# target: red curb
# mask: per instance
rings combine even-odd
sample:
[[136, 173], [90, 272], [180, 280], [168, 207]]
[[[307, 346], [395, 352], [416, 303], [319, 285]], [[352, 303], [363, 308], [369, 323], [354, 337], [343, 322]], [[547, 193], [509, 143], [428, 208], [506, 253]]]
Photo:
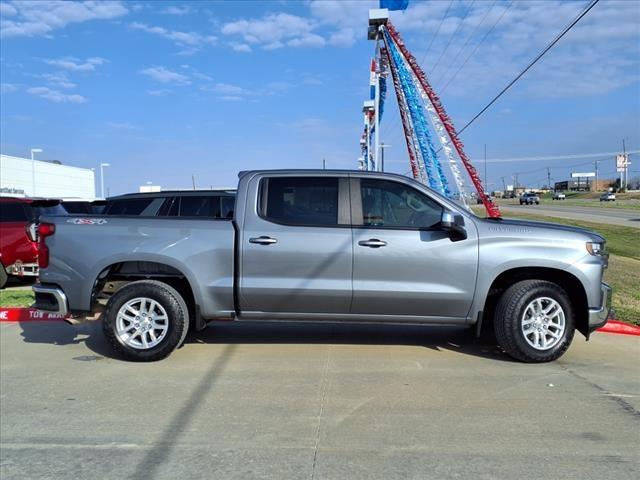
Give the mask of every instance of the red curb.
[[38, 311], [32, 308], [8, 307], [0, 307], [0, 323], [9, 322], [38, 321], [62, 321], [65, 319], [58, 314]]
[[609, 320], [605, 325], [597, 330], [599, 332], [619, 334], [628, 335], [640, 336], [640, 327], [632, 325], [616, 320]]

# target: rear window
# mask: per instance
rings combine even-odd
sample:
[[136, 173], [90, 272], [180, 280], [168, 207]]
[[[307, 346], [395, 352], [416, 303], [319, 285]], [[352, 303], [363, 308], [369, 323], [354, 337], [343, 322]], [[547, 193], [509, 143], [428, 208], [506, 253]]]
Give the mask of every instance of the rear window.
[[0, 202], [0, 222], [20, 222], [27, 221], [28, 219], [27, 213], [22, 203], [14, 202]]
[[66, 215], [67, 211], [59, 204], [54, 205], [44, 206], [31, 206], [31, 213], [34, 221], [38, 220], [40, 216], [53, 215]]
[[63, 207], [66, 212], [70, 214], [89, 214], [94, 213], [90, 202], [64, 202]]
[[278, 223], [297, 226], [330, 226], [338, 224], [338, 178], [314, 177], [280, 177], [264, 179], [261, 186], [262, 190], [261, 199], [263, 207], [262, 215], [268, 219]]

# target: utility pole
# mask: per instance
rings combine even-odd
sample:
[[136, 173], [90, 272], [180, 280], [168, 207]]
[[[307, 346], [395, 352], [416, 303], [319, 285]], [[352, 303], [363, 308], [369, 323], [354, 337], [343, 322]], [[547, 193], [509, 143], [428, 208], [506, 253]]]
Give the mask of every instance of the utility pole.
[[193, 175], [192, 173], [192, 180], [193, 190], [197, 190], [196, 189], [195, 175]]
[[503, 192], [507, 191], [506, 190], [506, 187], [505, 178], [503, 175], [501, 178], [503, 186]]
[[621, 188], [624, 188], [625, 193], [627, 189], [628, 175], [628, 158], [626, 152], [625, 138], [622, 139], [623, 149], [624, 164], [623, 168], [624, 172], [623, 171], [624, 177], [624, 187], [621, 180]]
[[326, 161], [323, 157], [322, 163], [323, 167], [322, 166], [323, 170], [326, 170]]
[[594, 161], [595, 171], [595, 184], [594, 191], [598, 191], [599, 187], [598, 182], [598, 167], [599, 161], [597, 160]]
[[547, 185], [550, 191], [552, 189], [551, 186], [550, 168], [548, 166], [547, 168], [547, 181], [548, 179]]

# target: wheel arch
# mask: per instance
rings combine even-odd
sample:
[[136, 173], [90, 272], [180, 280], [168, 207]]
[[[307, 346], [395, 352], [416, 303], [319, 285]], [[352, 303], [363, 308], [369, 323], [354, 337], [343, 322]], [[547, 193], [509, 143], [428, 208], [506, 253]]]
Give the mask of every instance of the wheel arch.
[[[147, 279], [159, 281], [167, 284], [174, 288], [183, 298], [188, 307], [190, 320], [193, 328], [200, 330], [206, 325], [200, 314], [198, 293], [194, 288], [194, 283], [181, 267], [174, 265], [161, 259], [139, 260], [124, 259], [114, 262], [102, 267], [94, 280], [91, 295], [91, 304], [95, 301], [98, 295], [109, 282], [122, 286], [137, 280]], [[114, 289], [120, 288], [114, 286]]]
[[589, 331], [587, 294], [580, 280], [573, 274], [564, 270], [548, 267], [518, 267], [503, 271], [494, 279], [489, 289], [484, 303], [483, 312], [484, 319], [493, 319], [496, 305], [500, 297], [511, 285], [523, 280], [544, 280], [557, 284], [565, 290], [570, 298], [574, 313], [576, 329], [588, 338]]

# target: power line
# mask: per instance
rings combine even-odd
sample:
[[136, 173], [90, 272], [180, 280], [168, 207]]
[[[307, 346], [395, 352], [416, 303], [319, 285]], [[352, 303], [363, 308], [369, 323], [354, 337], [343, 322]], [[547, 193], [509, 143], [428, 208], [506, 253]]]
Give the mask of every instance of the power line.
[[499, 93], [477, 114], [463, 127], [458, 132], [459, 135], [467, 128], [489, 108], [508, 90], [534, 65], [570, 30], [600, 1], [598, 0], [592, 0], [586, 8], [568, 25], [556, 36], [552, 42], [539, 53], [527, 66], [524, 70], [523, 70]]
[[458, 69], [445, 85], [440, 91], [441, 96], [442, 95], [451, 82], [455, 79], [460, 72], [466, 65], [468, 62], [475, 54], [486, 39], [495, 28], [513, 4], [515, 0], [512, 0], [507, 6], [500, 16], [492, 26], [485, 34], [468, 57], [464, 61]]
[[490, 7], [486, 11], [484, 15], [478, 24], [474, 28], [471, 33], [467, 38], [463, 45], [458, 51], [449, 65], [446, 69], [441, 77], [440, 76], [437, 82], [434, 78], [433, 84], [439, 83], [439, 80], [444, 79], [451, 68], [456, 62], [471, 40], [477, 31], [482, 25], [490, 13], [493, 9], [498, 0], [494, 0]]
[[[487, 159], [487, 163], [505, 163], [512, 162], [535, 161], [561, 160], [568, 159], [577, 159], [590, 158], [614, 156], [619, 154], [621, 152], [618, 151], [614, 152], [591, 153], [587, 154], [574, 154], [550, 156], [519, 157], [517, 158], [499, 158]], [[640, 150], [632, 150], [627, 152], [628, 155], [640, 153]]]
[[443, 51], [431, 70], [430, 74], [433, 75], [441, 61], [444, 55], [448, 49], [452, 41], [456, 36], [472, 8], [476, 0], [472, 0], [469, 6], [461, 20], [456, 29], [450, 37]]
[[450, 9], [454, 2], [454, 0], [450, 0], [450, 2], [441, 20], [435, 33], [431, 38], [431, 40], [425, 54], [422, 59], [421, 64], [425, 61], [428, 54], [443, 24], [443, 23], [447, 16]]

